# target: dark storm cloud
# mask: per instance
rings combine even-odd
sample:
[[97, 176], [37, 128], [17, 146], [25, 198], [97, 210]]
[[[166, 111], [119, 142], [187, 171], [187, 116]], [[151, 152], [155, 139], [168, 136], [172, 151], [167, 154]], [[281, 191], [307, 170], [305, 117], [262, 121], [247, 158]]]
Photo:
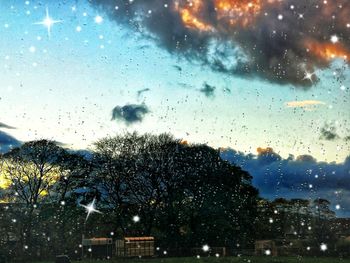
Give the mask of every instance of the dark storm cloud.
[[[319, 197], [328, 198], [333, 204], [340, 203], [343, 208], [342, 213], [350, 216], [350, 199], [345, 197], [350, 195], [350, 156], [342, 163], [334, 163], [318, 162], [313, 156], [307, 155], [298, 156], [297, 158], [291, 155], [287, 159], [282, 158], [270, 148], [267, 148], [262, 151], [258, 149], [258, 154], [247, 154], [231, 149], [222, 150], [221, 154], [223, 158], [241, 167], [253, 176], [253, 183], [259, 190], [262, 196], [269, 198], [283, 197], [290, 198], [314, 198]], [[335, 194], [338, 191], [339, 195]]]
[[198, 91], [202, 92], [206, 97], [213, 97], [216, 89], [216, 87], [208, 84], [207, 83], [203, 83], [203, 87]]
[[[249, 6], [245, 1], [231, 0], [196, 0], [192, 1], [176, 0], [97, 0], [90, 3], [108, 14], [111, 19], [130, 28], [145, 37], [153, 39], [158, 45], [171, 53], [209, 67], [213, 70], [228, 74], [234, 74], [245, 77], [255, 77], [282, 84], [293, 84], [297, 86], [308, 87], [314, 83], [309, 79], [304, 79], [306, 71], [311, 72], [318, 68], [328, 67], [333, 57], [345, 59], [349, 63], [350, 53], [350, 31], [347, 25], [350, 11], [350, 0], [328, 1], [326, 5], [322, 1], [314, 0], [304, 1], [286, 0], [282, 1], [274, 0], [251, 0]], [[333, 44], [330, 40], [332, 36], [337, 36], [339, 42]], [[318, 78], [313, 74], [313, 81]]]
[[332, 141], [340, 138], [338, 134], [337, 135], [336, 127], [331, 122], [330, 124], [326, 123], [321, 129], [320, 131], [321, 135], [320, 134], [320, 139], [325, 140]]
[[126, 104], [128, 105], [120, 106], [116, 106], [112, 111], [112, 120], [116, 120], [121, 121], [127, 124], [128, 125], [143, 121], [145, 115], [150, 112], [149, 108], [144, 104]]
[[0, 122], [0, 128], [11, 129], [15, 129], [15, 127], [10, 126], [4, 123]]
[[12, 148], [20, 146], [21, 142], [17, 140], [17, 139], [6, 133], [2, 131], [0, 131], [0, 153], [4, 153], [12, 149]]

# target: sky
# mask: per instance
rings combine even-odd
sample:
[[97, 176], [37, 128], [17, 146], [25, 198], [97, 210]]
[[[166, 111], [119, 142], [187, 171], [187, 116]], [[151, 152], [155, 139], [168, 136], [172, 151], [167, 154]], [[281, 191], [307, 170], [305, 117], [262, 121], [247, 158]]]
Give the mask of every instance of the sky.
[[325, 164], [346, 166], [342, 172], [350, 176], [345, 161], [350, 152], [350, 72], [349, 68], [350, 48], [350, 3], [346, 1], [325, 1], [311, 0], [302, 5], [297, 1], [253, 0], [247, 4], [237, 0], [185, 1], [163, 0], [71, 1], [28, 1], [0, 0], [0, 58], [2, 69], [0, 73], [0, 145], [3, 152], [25, 141], [45, 138], [55, 140], [77, 149], [89, 148], [99, 138], [128, 131], [159, 133], [168, 132], [191, 143], [205, 143], [216, 148], [233, 149], [243, 155], [260, 155], [259, 149], [269, 149], [286, 161], [290, 155], [296, 156], [308, 155]]

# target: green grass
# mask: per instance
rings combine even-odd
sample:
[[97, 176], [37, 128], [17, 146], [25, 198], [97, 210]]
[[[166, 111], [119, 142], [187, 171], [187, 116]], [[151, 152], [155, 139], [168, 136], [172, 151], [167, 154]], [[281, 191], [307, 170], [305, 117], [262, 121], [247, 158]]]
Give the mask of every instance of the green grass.
[[[111, 263], [300, 263], [298, 262], [307, 263], [334, 263], [338, 262], [345, 263], [350, 263], [350, 259], [330, 258], [323, 257], [321, 258], [295, 257], [239, 257], [241, 258], [234, 257], [216, 258], [212, 257], [208, 258], [198, 258], [170, 258], [148, 259], [114, 259], [109, 261], [91, 260], [87, 260], [75, 262], [73, 263], [104, 263], [102, 262]], [[51, 262], [37, 262], [40, 263], [53, 263]]]

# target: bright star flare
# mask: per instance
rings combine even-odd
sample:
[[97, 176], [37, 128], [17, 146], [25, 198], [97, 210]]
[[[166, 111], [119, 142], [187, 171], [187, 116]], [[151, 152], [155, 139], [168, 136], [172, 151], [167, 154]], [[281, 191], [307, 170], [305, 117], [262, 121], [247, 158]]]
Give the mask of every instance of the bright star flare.
[[83, 205], [81, 204], [79, 205], [83, 207], [86, 209], [87, 215], [86, 220], [87, 222], [89, 215], [90, 217], [90, 214], [94, 213], [94, 212], [102, 214], [102, 212], [100, 212], [100, 211], [96, 209], [95, 204], [95, 200], [96, 202], [95, 197], [92, 202], [87, 205]]
[[50, 17], [49, 12], [47, 7], [46, 10], [46, 15], [44, 19], [42, 21], [34, 23], [34, 24], [38, 25], [42, 25], [46, 27], [47, 29], [48, 35], [50, 39], [51, 36], [51, 28], [52, 28], [54, 24], [64, 22], [61, 20], [54, 20], [54, 19]]

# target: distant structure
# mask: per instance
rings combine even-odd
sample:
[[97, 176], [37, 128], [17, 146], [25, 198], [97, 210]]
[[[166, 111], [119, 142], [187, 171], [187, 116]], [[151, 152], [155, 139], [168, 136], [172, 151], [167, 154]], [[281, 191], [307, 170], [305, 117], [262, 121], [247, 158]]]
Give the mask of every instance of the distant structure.
[[83, 255], [88, 258], [101, 259], [109, 259], [112, 257], [113, 251], [113, 243], [112, 238], [93, 238], [89, 239], [83, 239], [82, 246], [83, 244]]
[[266, 255], [269, 256], [277, 256], [278, 254], [276, 245], [275, 241], [271, 240], [257, 240], [255, 243], [255, 255], [260, 256]]
[[124, 239], [116, 241], [116, 256], [119, 257], [153, 257], [155, 253], [154, 244], [154, 237], [125, 237]]

